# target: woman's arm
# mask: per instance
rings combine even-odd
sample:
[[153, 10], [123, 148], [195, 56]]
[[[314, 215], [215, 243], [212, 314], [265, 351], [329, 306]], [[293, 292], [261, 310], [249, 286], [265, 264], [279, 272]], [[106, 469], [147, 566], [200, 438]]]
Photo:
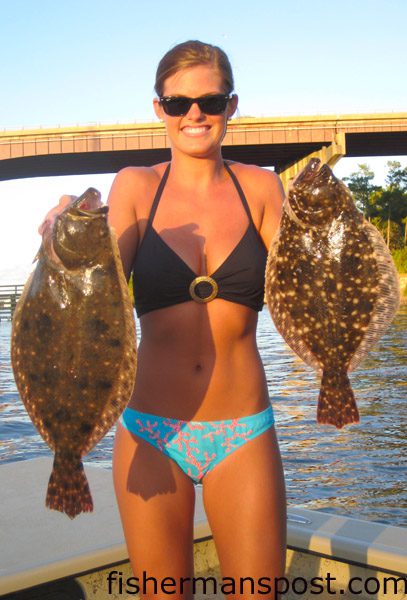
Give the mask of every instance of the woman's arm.
[[148, 169], [133, 167], [126, 167], [117, 173], [112, 185], [108, 198], [109, 212], [108, 216], [110, 224], [116, 233], [124, 271], [126, 278], [129, 279], [133, 262], [140, 240], [140, 234], [138, 218], [136, 211], [138, 204], [138, 199], [144, 199], [148, 194], [148, 188], [149, 178], [146, 173], [152, 169]]
[[282, 209], [285, 196], [281, 181], [277, 174], [268, 170], [262, 169], [263, 175], [262, 180], [262, 184], [264, 187], [262, 194], [264, 201], [264, 212], [262, 222], [260, 229], [260, 234], [265, 244], [266, 248], [270, 248], [271, 243], [279, 227], [282, 214]]
[[282, 214], [282, 208], [285, 196], [281, 181], [277, 174], [270, 170], [253, 165], [244, 165], [240, 164], [238, 173], [239, 179], [246, 194], [246, 198], [250, 199], [252, 215], [254, 218], [259, 231], [266, 248], [270, 248], [271, 242], [279, 227]]

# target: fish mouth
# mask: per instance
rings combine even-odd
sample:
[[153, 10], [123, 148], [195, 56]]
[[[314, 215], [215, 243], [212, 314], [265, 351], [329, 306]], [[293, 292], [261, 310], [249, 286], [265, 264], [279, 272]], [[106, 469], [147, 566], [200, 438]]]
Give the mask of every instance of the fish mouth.
[[68, 209], [74, 209], [75, 213], [79, 215], [86, 216], [91, 215], [106, 214], [108, 211], [108, 207], [102, 204], [100, 192], [96, 189], [90, 186], [84, 193], [71, 203]]
[[[49, 242], [46, 247], [46, 252], [53, 262], [59, 265], [66, 266], [78, 265], [83, 256], [81, 245], [77, 240], [82, 240], [83, 243], [92, 226], [92, 221], [96, 227], [104, 221], [109, 210], [108, 206], [102, 204], [100, 192], [94, 188], [90, 187], [82, 194], [68, 205], [63, 212], [59, 214], [55, 220], [53, 229]], [[86, 255], [86, 259], [90, 259], [92, 253], [89, 250]]]
[[330, 167], [326, 164], [321, 165], [320, 159], [316, 158], [311, 158], [307, 165], [304, 168], [298, 175], [294, 181], [294, 185], [299, 185], [313, 183], [319, 185], [328, 183], [331, 179], [332, 182], [338, 182], [332, 171]]
[[303, 226], [311, 227], [319, 227], [323, 224], [328, 222], [334, 211], [333, 201], [337, 194], [337, 189], [340, 182], [334, 175], [330, 167], [326, 164], [322, 164], [319, 158], [311, 158], [305, 168], [297, 175], [293, 182], [287, 198], [287, 205], [292, 212], [291, 217]]
[[320, 159], [316, 158], [312, 158], [304, 168], [300, 172], [294, 181], [294, 184], [309, 183], [307, 182], [313, 181], [318, 174], [320, 169]]

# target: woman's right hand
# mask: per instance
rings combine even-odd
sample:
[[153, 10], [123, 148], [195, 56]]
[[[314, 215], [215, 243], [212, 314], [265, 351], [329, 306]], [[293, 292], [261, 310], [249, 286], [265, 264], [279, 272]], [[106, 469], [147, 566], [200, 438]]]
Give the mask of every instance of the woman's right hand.
[[68, 205], [77, 198], [77, 196], [71, 195], [64, 195], [59, 199], [59, 204], [51, 209], [46, 215], [43, 221], [38, 229], [38, 232], [42, 237], [47, 230], [52, 230], [53, 225], [56, 218], [59, 214], [61, 214]]

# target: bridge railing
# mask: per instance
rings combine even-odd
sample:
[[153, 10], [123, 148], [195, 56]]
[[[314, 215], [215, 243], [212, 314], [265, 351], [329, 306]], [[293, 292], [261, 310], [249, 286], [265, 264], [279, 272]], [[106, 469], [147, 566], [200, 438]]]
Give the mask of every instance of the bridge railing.
[[0, 321], [11, 320], [18, 300], [22, 293], [23, 288], [23, 284], [11, 284], [7, 285], [0, 285]]

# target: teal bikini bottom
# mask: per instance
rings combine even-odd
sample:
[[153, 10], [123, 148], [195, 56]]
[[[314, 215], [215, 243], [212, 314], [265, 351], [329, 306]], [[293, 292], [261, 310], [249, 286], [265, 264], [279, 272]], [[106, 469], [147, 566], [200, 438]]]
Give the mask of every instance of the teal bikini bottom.
[[120, 423], [131, 432], [149, 443], [175, 461], [178, 465], [195, 483], [199, 483], [203, 477], [207, 473], [235, 450], [273, 426], [274, 419], [272, 406], [268, 406], [265, 410], [255, 414], [239, 418], [214, 421], [184, 421], [140, 412], [131, 408], [126, 408], [120, 419]]

